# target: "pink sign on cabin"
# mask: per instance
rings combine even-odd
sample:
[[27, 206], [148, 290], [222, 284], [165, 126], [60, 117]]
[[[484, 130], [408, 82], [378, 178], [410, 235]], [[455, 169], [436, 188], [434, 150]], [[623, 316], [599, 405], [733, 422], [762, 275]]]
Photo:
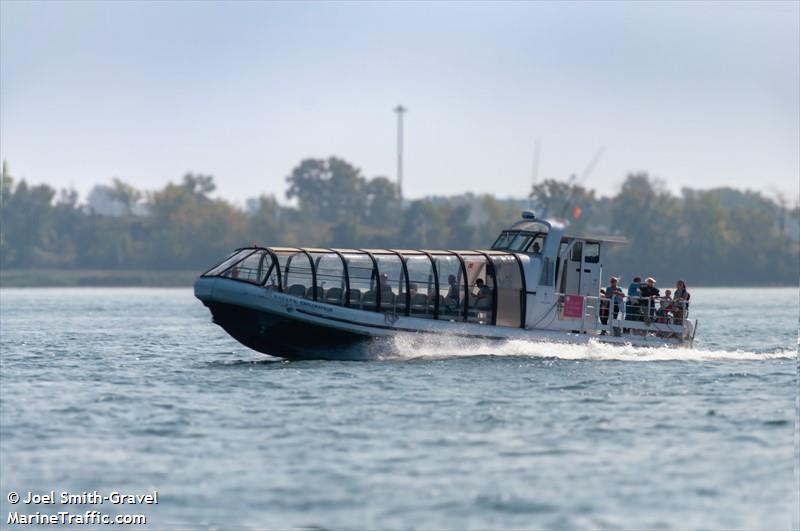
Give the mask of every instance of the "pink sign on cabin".
[[579, 295], [566, 295], [564, 302], [563, 317], [572, 318], [582, 318], [583, 306], [584, 297]]

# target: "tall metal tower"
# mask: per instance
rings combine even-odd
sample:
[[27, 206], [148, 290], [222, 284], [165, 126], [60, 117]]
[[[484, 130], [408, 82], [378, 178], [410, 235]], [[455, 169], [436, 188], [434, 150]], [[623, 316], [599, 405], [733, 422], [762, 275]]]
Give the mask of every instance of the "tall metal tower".
[[403, 185], [403, 114], [408, 110], [400, 104], [392, 110], [398, 114], [397, 131], [397, 178], [399, 198], [401, 207], [402, 207], [403, 193], [402, 183]]

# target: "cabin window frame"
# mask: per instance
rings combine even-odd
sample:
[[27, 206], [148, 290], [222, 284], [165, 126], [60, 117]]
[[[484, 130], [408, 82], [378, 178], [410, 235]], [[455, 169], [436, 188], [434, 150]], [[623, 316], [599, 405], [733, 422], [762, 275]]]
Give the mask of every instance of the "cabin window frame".
[[[513, 253], [518, 252], [523, 253], [542, 254], [549, 232], [533, 232], [525, 230], [504, 230], [491, 246], [490, 251], [503, 251], [509, 253]], [[529, 237], [527, 241], [520, 249], [512, 248], [509, 245], [514, 242], [520, 236]], [[541, 236], [542, 242], [538, 253], [533, 253], [529, 250], [532, 245]], [[498, 242], [505, 236], [511, 236], [505, 247], [497, 247]]]
[[[240, 263], [260, 249], [256, 247], [242, 247], [235, 250], [227, 255], [223, 260], [212, 267], [202, 274], [201, 277], [210, 276], [219, 276], [223, 274], [234, 266]], [[248, 250], [251, 251], [238, 260], [233, 262], [223, 269], [216, 273], [210, 274], [213, 271], [225, 265], [225, 263], [234, 258], [239, 254]]]
[[440, 290], [438, 272], [435, 260], [429, 251], [420, 250], [419, 252], [423, 253], [430, 261], [434, 279], [434, 301], [433, 320], [439, 320], [439, 302]]
[[284, 283], [279, 274], [279, 279], [281, 282], [281, 292], [288, 293], [290, 287], [288, 284], [290, 267], [293, 260], [301, 254], [308, 260], [311, 273], [311, 287], [313, 300], [316, 300], [317, 289], [316, 282], [316, 272], [313, 259], [308, 251], [304, 248], [292, 248], [278, 248], [278, 252], [295, 253], [288, 257], [285, 265], [284, 266], [284, 279], [287, 281]]
[[[384, 249], [388, 252], [399, 257], [401, 264], [405, 287], [405, 309], [403, 314], [407, 316], [410, 315], [410, 282], [408, 276], [408, 272], [406, 258], [400, 251], [392, 249]], [[397, 313], [396, 309], [398, 304], [395, 300], [394, 313]]]
[[[372, 311], [380, 314], [381, 302], [380, 275], [380, 270], [376, 259], [372, 252], [364, 249], [357, 249], [360, 253], [368, 256], [373, 265], [371, 283], [371, 289], [376, 290], [375, 307]], [[364, 309], [363, 302], [360, 309]], [[375, 287], [372, 287], [373, 282]]]
[[350, 291], [349, 272], [346, 261], [342, 252], [337, 249], [329, 248], [325, 248], [325, 250], [338, 256], [342, 264], [343, 274], [345, 283], [344, 298], [344, 307], [350, 307]]
[[486, 276], [491, 275], [492, 281], [492, 308], [491, 325], [496, 327], [497, 315], [497, 309], [499, 294], [499, 287], [496, 276], [495, 266], [489, 254], [482, 251], [476, 251], [486, 259]]

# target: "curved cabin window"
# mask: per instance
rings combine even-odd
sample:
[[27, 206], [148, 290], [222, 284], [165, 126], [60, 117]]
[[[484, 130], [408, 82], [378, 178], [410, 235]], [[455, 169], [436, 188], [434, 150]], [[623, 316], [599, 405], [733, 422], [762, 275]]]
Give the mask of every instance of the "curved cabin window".
[[246, 253], [238, 253], [220, 266], [210, 272], [205, 276], [211, 276], [215, 270], [222, 270], [224, 265], [226, 268], [217, 275], [218, 276], [242, 281], [258, 285], [262, 285], [265, 281], [272, 268], [272, 258], [266, 250], [262, 249], [256, 250], [251, 249]]
[[493, 313], [495, 290], [495, 283], [491, 265], [484, 255], [477, 254], [475, 255], [459, 253], [464, 262], [467, 273], [468, 299], [468, 308], [467, 321], [482, 324], [491, 324], [493, 320]]
[[229, 269], [224, 275], [258, 285], [263, 284], [272, 265], [272, 260], [269, 254], [266, 250], [259, 250], [249, 256]]
[[431, 261], [427, 256], [421, 255], [404, 255], [409, 279], [410, 307], [410, 315], [417, 317], [433, 317], [435, 308], [435, 294], [436, 290], [434, 273]]
[[255, 251], [253, 248], [246, 249], [235, 251], [219, 264], [202, 275], [203, 276], [217, 276], [223, 273], [234, 264], [242, 260], [247, 256]]
[[405, 313], [405, 279], [401, 258], [396, 255], [384, 255], [376, 254], [375, 257], [378, 265], [379, 277], [379, 286], [381, 291], [380, 302], [381, 311], [385, 312], [390, 311], [395, 311], [399, 313]]
[[448, 320], [461, 320], [464, 316], [464, 303], [465, 293], [464, 280], [461, 268], [460, 260], [456, 256], [450, 255], [433, 255], [436, 266], [439, 285], [439, 305], [439, 319]]
[[283, 291], [288, 294], [293, 296], [313, 298], [313, 274], [312, 265], [308, 257], [302, 252], [296, 252], [292, 253], [282, 253], [278, 254], [279, 262], [282, 266], [283, 274]]
[[349, 298], [351, 308], [355, 308], [376, 311], [377, 298], [374, 291], [375, 281], [375, 272], [372, 261], [368, 255], [364, 254], [344, 254], [345, 258], [350, 282], [349, 293], [345, 296]]
[[318, 296], [317, 300], [330, 304], [339, 305], [345, 305], [346, 279], [344, 273], [344, 267], [341, 259], [336, 253], [310, 252], [315, 265]]

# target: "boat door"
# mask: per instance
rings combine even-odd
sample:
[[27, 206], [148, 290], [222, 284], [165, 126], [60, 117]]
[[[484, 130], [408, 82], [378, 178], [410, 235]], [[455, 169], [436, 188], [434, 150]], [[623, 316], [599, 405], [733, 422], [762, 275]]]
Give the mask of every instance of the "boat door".
[[563, 270], [561, 284], [561, 292], [565, 294], [582, 294], [581, 287], [583, 247], [583, 242], [579, 240], [575, 240], [567, 249], [566, 256], [562, 255], [563, 265]]
[[580, 294], [586, 296], [598, 297], [599, 295], [602, 265], [600, 262], [600, 242], [583, 242], [580, 283]]
[[562, 241], [559, 260], [561, 272], [560, 285], [560, 293], [595, 297], [599, 295], [601, 271], [600, 256], [600, 244], [596, 242], [589, 242], [582, 240], [573, 240], [569, 245]]

